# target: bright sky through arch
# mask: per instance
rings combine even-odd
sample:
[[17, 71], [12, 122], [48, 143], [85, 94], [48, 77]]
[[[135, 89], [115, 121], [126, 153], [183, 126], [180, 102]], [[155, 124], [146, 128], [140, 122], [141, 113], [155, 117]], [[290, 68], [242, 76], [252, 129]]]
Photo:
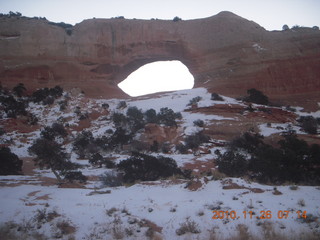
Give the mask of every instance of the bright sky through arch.
[[121, 89], [129, 95], [133, 97], [157, 92], [178, 90], [189, 89], [193, 88], [194, 82], [194, 78], [187, 67], [183, 63], [179, 61], [173, 60], [175, 61], [159, 61], [151, 63], [146, 64], [135, 71], [128, 76], [125, 80], [118, 84]]

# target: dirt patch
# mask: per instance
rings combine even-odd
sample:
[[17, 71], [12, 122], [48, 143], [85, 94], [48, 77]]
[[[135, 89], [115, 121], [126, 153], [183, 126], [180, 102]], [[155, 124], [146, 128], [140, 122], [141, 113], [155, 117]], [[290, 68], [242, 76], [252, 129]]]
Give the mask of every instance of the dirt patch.
[[148, 227], [152, 229], [154, 231], [160, 233], [162, 233], [162, 229], [164, 228], [157, 225], [153, 222], [149, 220], [143, 219], [143, 227]]
[[34, 169], [36, 168], [34, 163], [33, 158], [27, 157], [26, 158], [22, 158], [20, 159], [24, 161], [23, 162], [22, 171], [25, 176], [26, 175], [33, 176], [35, 174]]
[[33, 197], [38, 193], [42, 191], [32, 191], [34, 192], [30, 192], [30, 193], [26, 195], [29, 197]]
[[40, 177], [39, 179], [41, 182], [41, 186], [56, 186], [58, 183], [57, 179], [48, 177]]
[[190, 180], [192, 181], [188, 182], [187, 188], [191, 191], [196, 191], [202, 187], [203, 186], [202, 182], [198, 179], [194, 180]]
[[45, 194], [45, 195], [37, 197], [37, 198], [34, 199], [36, 200], [47, 200], [52, 199], [48, 196], [51, 194]]
[[[183, 169], [187, 169], [192, 170], [194, 175], [196, 176], [200, 176], [205, 173], [210, 172], [211, 172], [211, 170], [215, 168], [213, 161], [203, 161], [195, 160], [194, 162], [190, 163], [186, 163], [183, 167]], [[193, 170], [198, 169], [195, 171]]]
[[227, 180], [222, 181], [222, 184], [226, 184], [224, 185], [223, 185], [222, 189], [226, 190], [237, 189], [245, 189], [249, 190], [254, 193], [264, 193], [265, 191], [259, 188], [252, 188], [243, 186], [243, 185], [241, 186], [236, 183], [233, 183], [231, 179], [227, 179]]

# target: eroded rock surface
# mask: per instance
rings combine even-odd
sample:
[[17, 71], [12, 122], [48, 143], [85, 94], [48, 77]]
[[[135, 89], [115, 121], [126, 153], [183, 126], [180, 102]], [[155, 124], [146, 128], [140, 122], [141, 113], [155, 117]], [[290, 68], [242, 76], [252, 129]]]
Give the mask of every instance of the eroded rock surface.
[[0, 80], [3, 86], [11, 87], [22, 81], [29, 89], [47, 86], [60, 85], [67, 89], [77, 87], [83, 90], [88, 96], [97, 97], [122, 97], [126, 95], [116, 86], [130, 73], [146, 63], [161, 60], [180, 60], [186, 65], [194, 76], [196, 87], [206, 87], [210, 91], [231, 96], [245, 95], [247, 88], [256, 88], [262, 91], [267, 95], [276, 99], [284, 99], [297, 100], [296, 95], [303, 101], [306, 96], [319, 100], [320, 80], [320, 31], [309, 28], [302, 28], [293, 30], [269, 32], [257, 24], [229, 12], [222, 12], [209, 18], [183, 21], [153, 20], [99, 19], [86, 20], [76, 25], [68, 32], [61, 27], [52, 25], [45, 20], [30, 19], [13, 17], [9, 18], [0, 18]]

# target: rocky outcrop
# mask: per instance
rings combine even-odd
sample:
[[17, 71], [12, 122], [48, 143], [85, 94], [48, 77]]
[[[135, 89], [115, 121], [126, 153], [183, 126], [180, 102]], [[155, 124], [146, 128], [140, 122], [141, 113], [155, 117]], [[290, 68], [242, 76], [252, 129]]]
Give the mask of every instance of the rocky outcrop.
[[257, 24], [229, 12], [222, 12], [209, 18], [183, 21], [153, 20], [97, 19], [85, 20], [67, 31], [63, 28], [49, 23], [45, 20], [30, 19], [13, 17], [9, 18], [0, 17], [0, 80], [4, 86], [11, 87], [20, 82], [24, 83], [30, 88], [59, 85], [68, 88], [79, 87], [90, 96], [99, 97], [122, 97], [126, 95], [116, 86], [133, 71], [147, 63], [159, 60], [181, 60], [195, 77], [195, 86], [207, 87], [210, 91], [232, 96], [244, 95], [247, 89], [253, 87], [259, 89], [269, 96], [276, 98], [287, 98], [293, 95], [306, 96], [319, 95], [320, 85], [320, 31], [306, 28], [302, 28], [293, 30], [269, 32]]

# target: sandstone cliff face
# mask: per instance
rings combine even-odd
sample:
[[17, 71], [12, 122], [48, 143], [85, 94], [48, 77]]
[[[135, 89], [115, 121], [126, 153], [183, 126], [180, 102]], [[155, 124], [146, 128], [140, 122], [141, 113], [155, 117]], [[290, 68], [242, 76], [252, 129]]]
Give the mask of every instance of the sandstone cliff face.
[[207, 87], [210, 91], [232, 96], [244, 95], [247, 89], [253, 87], [263, 91], [270, 97], [287, 99], [296, 94], [300, 96], [317, 96], [320, 89], [320, 31], [306, 28], [294, 30], [268, 32], [257, 24], [242, 18], [229, 12], [222, 12], [210, 18], [175, 22], [162, 20], [90, 19], [74, 26], [70, 35], [63, 28], [49, 24], [44, 20], [9, 18], [0, 18], [0, 80], [4, 86], [11, 87], [22, 81], [29, 88], [59, 85], [67, 88], [80, 87], [87, 95], [95, 97], [123, 97], [126, 95], [116, 86], [129, 74], [144, 64], [159, 60], [181, 60], [195, 77], [195, 86]]

